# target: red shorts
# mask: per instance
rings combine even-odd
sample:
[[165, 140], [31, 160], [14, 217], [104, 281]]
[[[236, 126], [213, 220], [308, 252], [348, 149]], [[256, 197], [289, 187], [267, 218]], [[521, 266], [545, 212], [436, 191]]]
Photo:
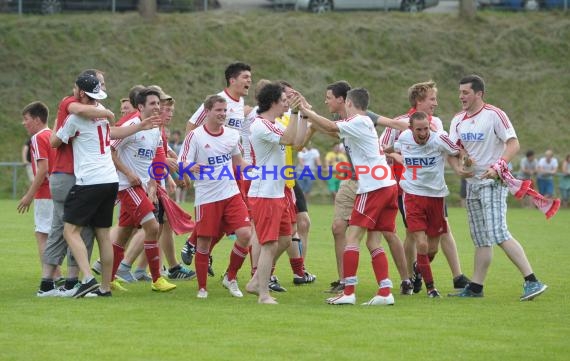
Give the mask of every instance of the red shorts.
[[237, 180], [236, 178], [236, 182], [240, 191], [242, 196], [245, 203], [249, 210], [248, 198], [247, 195], [251, 185], [251, 180], [247, 179], [243, 179]]
[[297, 211], [295, 195], [294, 194], [293, 189], [290, 188], [286, 186], [285, 187], [284, 191], [287, 207], [289, 211], [290, 220], [291, 224], [296, 224], [296, 217]]
[[403, 197], [404, 201], [404, 208], [406, 216], [406, 220], [409, 232], [414, 232], [425, 231], [428, 237], [436, 237], [447, 232], [447, 223], [445, 219], [445, 213], [444, 206], [445, 202], [444, 197], [429, 197], [404, 193]]
[[289, 213], [285, 198], [267, 198], [249, 197], [249, 201], [257, 235], [260, 244], [264, 244], [273, 241], [277, 241], [280, 236], [292, 236], [292, 231]]
[[395, 220], [398, 211], [397, 196], [398, 190], [396, 185], [382, 188], [370, 192], [357, 195], [354, 203], [354, 207], [350, 218], [349, 225], [359, 226], [368, 229], [368, 230], [394, 232], [396, 231]]
[[251, 224], [247, 208], [240, 193], [229, 198], [211, 203], [203, 204], [195, 207], [195, 226], [194, 235], [201, 237], [216, 237], [222, 232], [228, 234], [232, 233], [237, 229], [244, 227], [249, 227]]
[[140, 186], [134, 186], [118, 192], [118, 196], [117, 197], [120, 203], [119, 227], [139, 227], [144, 217], [153, 212], [155, 208], [153, 204], [149, 199], [144, 189]]

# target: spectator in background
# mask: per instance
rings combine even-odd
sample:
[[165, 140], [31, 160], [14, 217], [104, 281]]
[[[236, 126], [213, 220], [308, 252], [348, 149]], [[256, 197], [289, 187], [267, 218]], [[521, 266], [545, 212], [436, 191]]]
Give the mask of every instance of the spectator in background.
[[[520, 164], [520, 179], [530, 180], [535, 184], [534, 178], [537, 172], [537, 165], [538, 163], [535, 157], [535, 154], [533, 150], [527, 150], [525, 157], [521, 159]], [[522, 201], [523, 205], [528, 208], [533, 206], [532, 201], [529, 197], [525, 197]]]
[[[178, 130], [173, 130], [170, 135], [168, 146], [177, 156], [180, 152], [182, 145], [181, 132]], [[181, 203], [186, 201], [187, 191], [187, 187], [177, 184], [175, 197], [176, 203]]]
[[335, 143], [332, 148], [332, 150], [327, 153], [325, 157], [325, 166], [328, 170], [332, 168], [331, 172], [332, 176], [327, 180], [328, 189], [332, 197], [333, 205], [335, 200], [336, 195], [340, 186], [340, 180], [337, 176], [336, 167], [338, 163], [344, 162], [348, 162], [346, 155], [343, 148], [341, 150], [341, 144]]
[[298, 166], [300, 169], [300, 173], [306, 166], [310, 169], [312, 176], [305, 176], [301, 177], [297, 180], [306, 198], [308, 199], [314, 182], [317, 174], [317, 170], [321, 165], [320, 155], [319, 151], [315, 148], [313, 148], [310, 141], [298, 154]]
[[170, 135], [169, 140], [169, 147], [178, 155], [180, 151], [182, 145], [181, 138], [181, 132], [178, 130], [173, 130]]
[[557, 159], [553, 155], [552, 149], [545, 152], [545, 156], [540, 159], [537, 165], [537, 182], [539, 190], [539, 193], [548, 198], [552, 198], [554, 195], [554, 182], [553, 177], [556, 173], [558, 169], [558, 163]]
[[563, 162], [561, 170], [562, 174], [560, 178], [559, 186], [562, 200], [562, 206], [567, 208], [569, 204], [570, 194], [570, 154], [567, 154], [565, 159]]
[[31, 161], [31, 153], [30, 149], [31, 139], [30, 137], [23, 146], [22, 149], [22, 162], [25, 166], [28, 182], [29, 183], [33, 182], [34, 176]]

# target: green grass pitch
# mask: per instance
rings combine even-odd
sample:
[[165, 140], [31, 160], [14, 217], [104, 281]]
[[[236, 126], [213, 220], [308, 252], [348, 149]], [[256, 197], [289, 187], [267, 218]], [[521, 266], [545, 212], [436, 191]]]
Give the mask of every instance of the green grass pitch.
[[[19, 215], [16, 211], [16, 201], [0, 201], [2, 212], [0, 239], [1, 279], [0, 312], [0, 360], [354, 360], [569, 360], [570, 306], [568, 293], [569, 211], [565, 209], [548, 222], [538, 210], [509, 209], [509, 229], [523, 245], [538, 277], [550, 286], [545, 294], [531, 302], [520, 302], [522, 277], [499, 248], [495, 248], [495, 257], [486, 282], [484, 299], [430, 299], [423, 293], [412, 296], [400, 296], [395, 288], [396, 305], [391, 307], [329, 306], [324, 301], [328, 294], [322, 293], [336, 277], [330, 227], [333, 206], [309, 205], [312, 222], [307, 268], [319, 277], [314, 285], [293, 287], [290, 267], [286, 259], [279, 261], [276, 273], [289, 292], [277, 295], [280, 306], [257, 305], [255, 296], [247, 295], [242, 299], [232, 298], [222, 286], [219, 278], [227, 265], [231, 241], [225, 239], [214, 251], [216, 277], [208, 279], [209, 299], [196, 299], [196, 281], [180, 281], [176, 290], [165, 295], [151, 292], [149, 283], [128, 284], [129, 292], [114, 292], [112, 299], [39, 299], [35, 295], [40, 279], [40, 269], [33, 231], [33, 214]], [[463, 270], [469, 277], [472, 272], [473, 247], [469, 237], [465, 209], [451, 208], [450, 220], [457, 242]], [[364, 302], [374, 294], [376, 288], [367, 252], [363, 251], [360, 260], [357, 302]], [[433, 264], [435, 282], [443, 295], [452, 291], [451, 275], [444, 257], [439, 253]], [[248, 278], [249, 264], [247, 260], [238, 278], [242, 287]], [[400, 282], [395, 267], [391, 264], [391, 278], [397, 286]], [[177, 249], [181, 248], [184, 237], [177, 237]], [[404, 235], [399, 223], [399, 235]]]

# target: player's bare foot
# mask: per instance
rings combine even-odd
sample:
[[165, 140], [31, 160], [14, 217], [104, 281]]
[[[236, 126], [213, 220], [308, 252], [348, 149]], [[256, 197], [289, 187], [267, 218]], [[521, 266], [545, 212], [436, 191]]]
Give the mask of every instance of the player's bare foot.
[[259, 287], [257, 283], [252, 280], [250, 280], [245, 287], [246, 292], [252, 294], [258, 295], [259, 293]]
[[278, 304], [278, 303], [275, 298], [274, 298], [270, 296], [267, 296], [263, 297], [259, 297], [258, 299], [258, 303], [261, 304]]

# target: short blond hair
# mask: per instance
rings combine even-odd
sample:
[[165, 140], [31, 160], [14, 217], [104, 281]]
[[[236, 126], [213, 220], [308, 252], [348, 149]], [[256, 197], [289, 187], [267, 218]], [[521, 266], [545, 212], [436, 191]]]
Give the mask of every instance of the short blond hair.
[[416, 107], [418, 101], [422, 101], [426, 99], [430, 90], [437, 91], [436, 83], [432, 80], [428, 80], [430, 81], [418, 83], [411, 86], [408, 90], [408, 96], [411, 107]]

